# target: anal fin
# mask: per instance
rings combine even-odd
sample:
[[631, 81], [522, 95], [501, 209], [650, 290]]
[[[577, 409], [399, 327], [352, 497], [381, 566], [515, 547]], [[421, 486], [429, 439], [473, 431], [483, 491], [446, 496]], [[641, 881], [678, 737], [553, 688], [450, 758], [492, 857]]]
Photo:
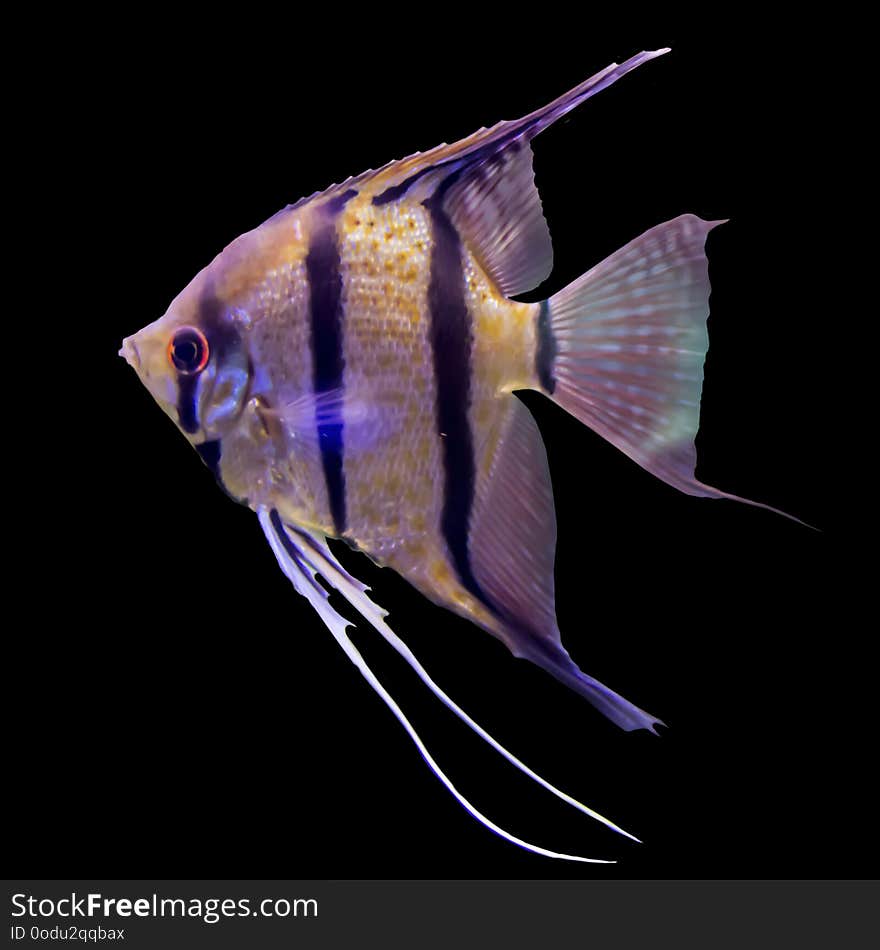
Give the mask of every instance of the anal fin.
[[528, 409], [514, 396], [506, 396], [507, 405], [498, 424], [503, 427], [490, 460], [481, 466], [470, 530], [469, 555], [474, 576], [499, 618], [500, 635], [515, 655], [535, 663], [587, 699], [596, 708], [626, 731], [643, 728], [653, 731], [659, 721], [579, 669], [562, 645], [556, 618], [554, 576], [556, 525], [552, 486], [545, 448], [538, 428]]

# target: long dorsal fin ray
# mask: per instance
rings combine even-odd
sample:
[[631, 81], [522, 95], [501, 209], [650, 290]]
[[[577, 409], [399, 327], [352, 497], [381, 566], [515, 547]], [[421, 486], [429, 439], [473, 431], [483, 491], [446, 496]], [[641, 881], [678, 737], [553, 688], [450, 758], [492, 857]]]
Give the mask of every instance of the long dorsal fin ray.
[[436, 171], [453, 173], [466, 165], [486, 160], [520, 138], [531, 139], [590, 97], [611, 85], [621, 77], [644, 63], [669, 51], [669, 49], [638, 53], [621, 64], [612, 64], [546, 105], [519, 119], [502, 121], [489, 128], [483, 128], [451, 145], [443, 144], [424, 153], [417, 153], [360, 177], [349, 184], [379, 196], [387, 189], [395, 189], [391, 196], [396, 197], [403, 193], [423, 176]]
[[319, 574], [357, 610], [409, 664], [436, 696], [463, 721], [510, 762], [553, 794], [612, 829], [638, 842], [636, 838], [596, 812], [552, 786], [504, 748], [473, 720], [437, 686], [406, 645], [385, 623], [386, 612], [366, 596], [368, 589], [340, 566], [322, 538], [284, 524], [276, 512], [261, 509], [258, 514], [261, 525], [282, 569], [299, 593], [308, 599], [342, 648], [389, 707], [410, 735], [433, 772], [467, 811], [480, 822], [507, 840], [526, 849], [546, 856], [590, 863], [614, 863], [548, 851], [516, 838], [497, 826], [475, 809], [454, 787], [437, 765], [394, 701], [381, 685], [345, 633], [347, 622], [337, 614], [329, 604], [326, 590], [314, 580]]
[[387, 164], [376, 170], [371, 169], [302, 199], [283, 211], [289, 211], [314, 200], [322, 200], [349, 189], [372, 195], [376, 201], [392, 200], [405, 194], [412, 185], [427, 176], [437, 181], [466, 167], [484, 162], [505, 149], [513, 142], [524, 139], [528, 142], [542, 131], [593, 95], [611, 85], [624, 75], [646, 62], [666, 53], [668, 48], [636, 54], [621, 64], [612, 64], [546, 105], [519, 119], [500, 122], [489, 128], [483, 128], [452, 144], [442, 144], [425, 152], [418, 152]]

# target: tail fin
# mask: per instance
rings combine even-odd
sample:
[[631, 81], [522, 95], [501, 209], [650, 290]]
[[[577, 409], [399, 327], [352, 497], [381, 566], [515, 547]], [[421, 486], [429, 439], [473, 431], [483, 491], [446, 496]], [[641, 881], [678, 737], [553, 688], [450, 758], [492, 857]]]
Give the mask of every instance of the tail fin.
[[694, 440], [698, 427], [704, 362], [708, 346], [706, 323], [710, 290], [704, 244], [709, 231], [723, 221], [707, 222], [693, 215], [683, 215], [646, 232], [543, 303], [539, 321], [539, 373], [543, 388], [554, 400], [652, 474], [687, 494], [736, 500], [777, 511], [763, 504], [720, 491], [695, 479], [696, 454]]

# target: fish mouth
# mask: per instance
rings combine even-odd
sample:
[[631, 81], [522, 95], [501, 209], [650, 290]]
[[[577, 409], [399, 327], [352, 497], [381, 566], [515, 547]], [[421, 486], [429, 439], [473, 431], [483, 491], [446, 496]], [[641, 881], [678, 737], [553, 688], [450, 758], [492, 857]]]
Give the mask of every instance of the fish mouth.
[[135, 371], [140, 371], [140, 355], [134, 342], [132, 336], [123, 340], [122, 348], [118, 351], [118, 355], [124, 358]]

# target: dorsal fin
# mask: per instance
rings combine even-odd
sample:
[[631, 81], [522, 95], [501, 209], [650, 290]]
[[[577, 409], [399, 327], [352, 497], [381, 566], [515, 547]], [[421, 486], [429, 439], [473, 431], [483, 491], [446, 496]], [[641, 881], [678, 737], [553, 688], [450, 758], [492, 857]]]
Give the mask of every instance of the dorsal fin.
[[550, 276], [553, 262], [552, 242], [534, 179], [531, 147], [515, 140], [499, 152], [485, 160], [468, 167], [462, 177], [451, 187], [445, 200], [446, 209], [464, 240], [485, 271], [507, 297], [534, 289]]
[[563, 115], [643, 62], [661, 54], [666, 50], [639, 54], [622, 65], [613, 64], [549, 104], [519, 120], [502, 122], [489, 129], [483, 129], [451, 146], [441, 146], [421, 155], [412, 156], [374, 174], [364, 185], [377, 205], [409, 196], [423, 201], [439, 191], [445, 208], [476, 259], [505, 295], [510, 296], [534, 289], [548, 277], [552, 269], [552, 244], [534, 179], [529, 141]]
[[405, 194], [414, 184], [433, 172], [453, 173], [467, 165], [480, 162], [501, 151], [513, 141], [522, 138], [528, 141], [590, 97], [609, 86], [626, 74], [644, 63], [669, 51], [669, 49], [638, 53], [622, 64], [612, 64], [553, 101], [520, 119], [500, 122], [490, 128], [483, 128], [451, 145], [444, 144], [424, 153], [417, 153], [351, 180], [347, 184], [374, 195], [378, 201], [392, 200]]
[[[285, 212], [314, 200], [323, 200], [349, 188], [370, 196], [380, 205], [414, 193], [422, 200], [455, 175], [455, 187], [449, 189], [448, 202], [456, 204], [456, 223], [480, 263], [508, 296], [531, 289], [548, 276], [552, 262], [552, 248], [533, 179], [529, 141], [561, 117], [638, 66], [669, 51], [664, 49], [639, 53], [621, 64], [612, 64], [553, 101], [522, 118], [486, 127], [451, 145], [444, 144], [423, 153], [417, 153], [349, 179], [288, 207]], [[527, 254], [534, 256], [527, 264]]]

